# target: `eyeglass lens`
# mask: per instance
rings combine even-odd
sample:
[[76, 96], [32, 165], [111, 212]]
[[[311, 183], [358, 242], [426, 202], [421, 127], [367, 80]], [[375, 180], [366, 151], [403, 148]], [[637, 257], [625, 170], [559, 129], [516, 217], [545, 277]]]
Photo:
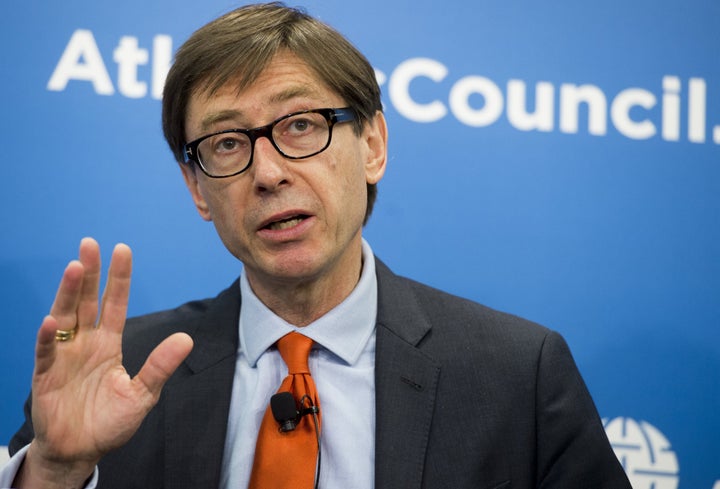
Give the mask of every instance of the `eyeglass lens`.
[[[325, 116], [319, 113], [310, 112], [292, 115], [277, 121], [272, 129], [271, 136], [273, 145], [285, 156], [292, 158], [300, 158], [309, 156], [324, 149], [328, 143], [330, 135], [329, 124]], [[236, 132], [228, 132], [211, 136], [201, 142], [198, 147], [198, 156], [206, 171], [215, 175], [222, 175], [235, 173], [248, 165], [252, 156], [254, 139], [259, 136]]]

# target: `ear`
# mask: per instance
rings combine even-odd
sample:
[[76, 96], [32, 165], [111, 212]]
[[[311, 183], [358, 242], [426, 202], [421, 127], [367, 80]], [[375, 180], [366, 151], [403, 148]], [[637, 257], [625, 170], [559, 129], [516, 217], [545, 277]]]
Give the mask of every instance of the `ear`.
[[189, 190], [193, 200], [200, 215], [205, 221], [211, 221], [212, 217], [208, 206], [203, 196], [199, 185], [198, 178], [194, 164], [179, 164], [186, 184]]
[[363, 132], [363, 138], [366, 143], [368, 152], [365, 166], [366, 182], [369, 184], [375, 184], [380, 181], [384, 174], [387, 160], [387, 140], [388, 136], [387, 129], [387, 125], [382, 111], [377, 111], [375, 117], [365, 125]]

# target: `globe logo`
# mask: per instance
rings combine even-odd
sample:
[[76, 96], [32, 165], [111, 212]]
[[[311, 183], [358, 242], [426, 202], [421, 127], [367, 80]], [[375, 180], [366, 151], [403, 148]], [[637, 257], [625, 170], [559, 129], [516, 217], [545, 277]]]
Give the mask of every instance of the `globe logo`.
[[677, 489], [679, 482], [679, 467], [676, 455], [671, 448], [671, 444], [659, 430], [645, 421], [639, 421], [629, 418], [617, 417], [608, 422], [605, 418], [603, 424], [612, 447], [627, 474], [633, 489]]

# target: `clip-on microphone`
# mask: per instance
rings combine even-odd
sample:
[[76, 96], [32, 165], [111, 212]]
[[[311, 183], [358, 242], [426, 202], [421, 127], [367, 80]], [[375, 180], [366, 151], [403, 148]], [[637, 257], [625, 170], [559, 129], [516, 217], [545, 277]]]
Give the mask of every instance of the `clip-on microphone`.
[[295, 400], [290, 392], [281, 392], [271, 396], [271, 410], [275, 419], [280, 425], [280, 431], [283, 432], [293, 431], [301, 419], [301, 415], [297, 408]]
[[[316, 415], [319, 411], [319, 407], [312, 405], [311, 399], [307, 396], [303, 396], [301, 403], [301, 408], [299, 411], [295, 400], [290, 392], [281, 392], [271, 396], [271, 409], [273, 416], [280, 426], [279, 428], [281, 432], [293, 431], [304, 415], [311, 414]], [[311, 403], [310, 407], [303, 407], [306, 401]]]

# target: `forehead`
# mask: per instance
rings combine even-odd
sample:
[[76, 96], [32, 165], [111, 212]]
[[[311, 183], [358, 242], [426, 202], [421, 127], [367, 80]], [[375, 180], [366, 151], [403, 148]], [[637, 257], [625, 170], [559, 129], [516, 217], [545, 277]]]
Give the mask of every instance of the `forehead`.
[[308, 64], [292, 53], [282, 52], [274, 56], [268, 64], [248, 86], [239, 88], [239, 77], [231, 80], [214, 92], [207, 90], [205, 86], [198, 87], [190, 98], [185, 119], [186, 137], [195, 136], [212, 128], [219, 121], [230, 120], [245, 127], [252, 127], [265, 124], [291, 111], [325, 107], [334, 107], [342, 105], [342, 98], [326, 85]]

